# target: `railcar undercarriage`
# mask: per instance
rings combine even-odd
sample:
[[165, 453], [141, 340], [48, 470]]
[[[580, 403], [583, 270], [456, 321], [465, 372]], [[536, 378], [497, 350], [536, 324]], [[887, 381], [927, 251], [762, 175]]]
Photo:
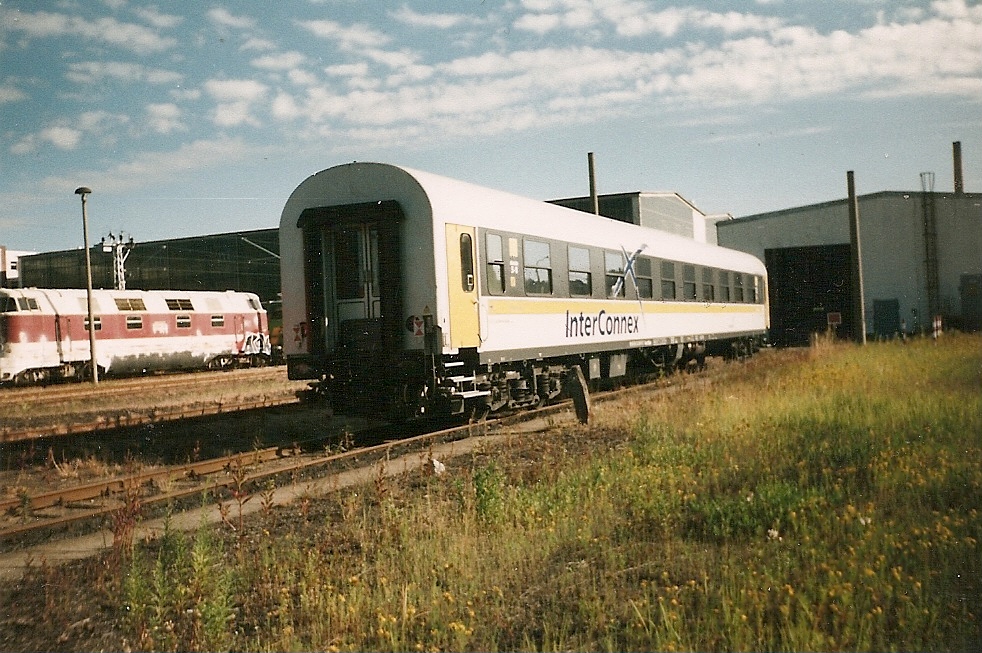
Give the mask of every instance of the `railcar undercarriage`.
[[328, 401], [336, 413], [386, 415], [389, 419], [402, 420], [459, 416], [477, 420], [491, 414], [542, 406], [568, 396], [578, 366], [593, 390], [608, 384], [631, 382], [654, 375], [666, 375], [689, 367], [702, 368], [708, 355], [721, 356], [727, 359], [739, 359], [752, 355], [761, 345], [758, 337], [744, 337], [718, 341], [681, 343], [662, 346], [533, 360], [480, 364], [469, 354], [445, 357], [410, 351], [395, 361], [376, 358], [333, 359], [326, 367], [319, 381], [313, 382], [301, 399]]

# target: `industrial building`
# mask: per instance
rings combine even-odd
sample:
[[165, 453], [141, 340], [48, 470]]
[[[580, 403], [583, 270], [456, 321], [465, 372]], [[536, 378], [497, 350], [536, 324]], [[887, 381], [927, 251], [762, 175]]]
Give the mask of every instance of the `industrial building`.
[[12, 250], [0, 245], [0, 288], [15, 288], [21, 285], [19, 272], [20, 258], [26, 256], [34, 254], [35, 252]]
[[[135, 243], [115, 236], [91, 248], [93, 287], [98, 288], [209, 290], [233, 290], [257, 293], [266, 307], [279, 301], [280, 278], [279, 251], [279, 234], [277, 228]], [[82, 248], [23, 256], [19, 260], [20, 285], [27, 287], [58, 288], [82, 288], [86, 287], [84, 253]]]
[[[962, 191], [959, 148], [956, 142], [955, 192], [934, 192], [932, 173], [923, 173], [921, 192], [886, 191], [856, 196], [862, 286], [851, 281], [853, 243], [850, 233], [850, 198], [723, 221], [717, 224], [718, 244], [751, 253], [764, 260], [768, 271], [772, 342], [781, 345], [805, 345], [813, 333], [831, 329], [841, 338], [858, 339], [858, 325], [863, 323], [868, 337], [889, 338], [898, 334], [928, 332], [939, 316], [946, 328], [979, 330], [982, 318], [982, 194]], [[864, 310], [858, 311], [857, 291]]]
[[[733, 218], [730, 214], [714, 215], [706, 215], [678, 193], [672, 192], [628, 192], [630, 193], [602, 194], [597, 196], [597, 214], [620, 221], [668, 232], [711, 244], [716, 244], [716, 230], [712, 227], [716, 222]], [[593, 200], [590, 196], [549, 200], [550, 203], [590, 213], [594, 212]]]

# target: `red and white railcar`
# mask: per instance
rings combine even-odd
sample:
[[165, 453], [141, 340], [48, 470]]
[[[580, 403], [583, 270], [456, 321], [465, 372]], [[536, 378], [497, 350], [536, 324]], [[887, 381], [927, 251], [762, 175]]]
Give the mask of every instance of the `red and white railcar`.
[[[242, 363], [261, 364], [270, 356], [270, 342], [266, 312], [255, 294], [241, 292], [105, 290], [94, 290], [92, 295], [97, 365], [101, 372], [111, 375], [124, 375], [166, 370], [220, 368]], [[0, 289], [0, 383], [41, 383], [54, 380], [87, 378], [91, 359], [88, 325], [88, 303], [85, 289]]]

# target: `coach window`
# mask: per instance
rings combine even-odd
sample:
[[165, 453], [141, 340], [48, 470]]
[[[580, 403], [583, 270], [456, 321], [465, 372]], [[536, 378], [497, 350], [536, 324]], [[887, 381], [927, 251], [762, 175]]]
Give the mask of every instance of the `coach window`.
[[683, 290], [684, 300], [689, 301], [697, 301], [696, 269], [695, 266], [691, 265], [683, 265]]
[[592, 295], [592, 285], [590, 255], [590, 250], [583, 248], [570, 246], [568, 252], [569, 282], [570, 296], [588, 296]]
[[474, 263], [473, 256], [473, 242], [470, 233], [462, 233], [460, 237], [461, 282], [462, 290], [466, 292], [470, 292], [474, 290], [475, 284]]
[[739, 273], [734, 273], [734, 301], [738, 303], [742, 303], [745, 301], [744, 282], [743, 274]]
[[715, 269], [706, 267], [702, 269], [702, 300], [706, 302], [715, 302], [715, 285], [714, 281], [715, 273]]
[[552, 277], [550, 247], [548, 243], [525, 239], [523, 245], [525, 292], [531, 294], [552, 294]]
[[720, 296], [720, 301], [727, 303], [731, 301], [730, 272], [726, 271], [720, 271], [719, 274]]
[[762, 303], [762, 278], [756, 275], [753, 277], [752, 298], [753, 303]]
[[625, 296], [625, 285], [624, 281], [625, 269], [623, 255], [620, 253], [608, 252], [604, 252], [605, 270], [606, 296], [612, 298]]
[[652, 260], [647, 257], [637, 257], [634, 262], [633, 268], [634, 272], [634, 277], [639, 299], [649, 299], [653, 298]]
[[661, 298], [664, 300], [676, 300], [675, 263], [670, 261], [661, 261]]
[[503, 294], [505, 291], [504, 262], [503, 255], [502, 236], [494, 234], [488, 234], [486, 237], [486, 250], [488, 286], [489, 292], [493, 294]]

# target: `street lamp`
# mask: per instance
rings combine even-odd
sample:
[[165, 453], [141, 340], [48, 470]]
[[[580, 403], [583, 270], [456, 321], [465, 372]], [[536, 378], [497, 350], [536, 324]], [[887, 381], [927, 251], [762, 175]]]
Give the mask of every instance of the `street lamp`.
[[75, 194], [80, 195], [81, 199], [86, 272], [86, 280], [88, 323], [88, 329], [90, 352], [91, 379], [93, 384], [99, 383], [95, 341], [95, 326], [93, 308], [92, 275], [86, 206], [86, 196], [93, 191], [87, 187], [80, 187], [75, 190]]

